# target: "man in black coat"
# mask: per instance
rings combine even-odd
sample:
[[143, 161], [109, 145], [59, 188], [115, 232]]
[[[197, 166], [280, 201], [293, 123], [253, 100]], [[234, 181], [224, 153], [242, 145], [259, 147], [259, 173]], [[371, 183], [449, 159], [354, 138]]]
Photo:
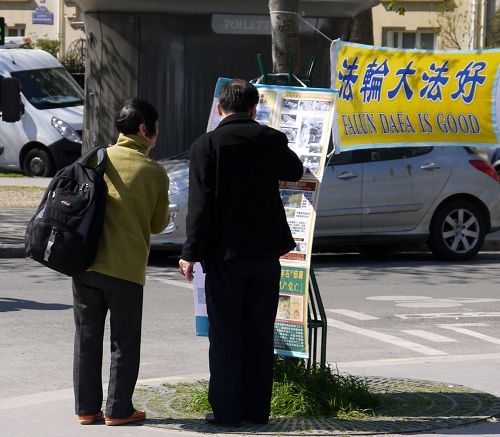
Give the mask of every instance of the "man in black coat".
[[215, 130], [199, 137], [192, 146], [190, 160], [188, 215], [186, 221], [187, 235], [178, 269], [190, 281], [194, 262], [201, 261], [206, 275], [205, 286], [209, 324], [209, 363], [210, 367], [209, 400], [214, 412], [205, 418], [211, 424], [238, 425], [244, 420], [256, 423], [266, 423], [269, 417], [272, 386], [274, 323], [278, 302], [280, 271], [279, 257], [295, 247], [280, 197], [278, 181], [298, 181], [303, 175], [303, 165], [295, 153], [289, 149], [286, 135], [254, 121], [259, 97], [257, 89], [247, 81], [237, 79], [226, 83], [220, 89], [217, 109], [223, 119]]

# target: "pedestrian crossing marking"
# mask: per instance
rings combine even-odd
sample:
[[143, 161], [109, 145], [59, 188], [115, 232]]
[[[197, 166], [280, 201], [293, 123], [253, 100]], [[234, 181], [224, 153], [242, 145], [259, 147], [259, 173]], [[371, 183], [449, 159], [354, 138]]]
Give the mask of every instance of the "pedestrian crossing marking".
[[470, 318], [493, 317], [500, 317], [500, 312], [466, 312], [462, 313], [422, 313], [400, 314], [395, 314], [395, 317], [405, 320], [419, 319], [450, 318], [456, 319], [465, 318]]
[[484, 334], [465, 328], [457, 326], [449, 325], [438, 325], [440, 328], [452, 330], [459, 333], [473, 337], [479, 339], [492, 343], [500, 345], [500, 339]]
[[342, 315], [353, 318], [359, 320], [379, 320], [379, 318], [359, 312], [346, 309], [326, 309], [327, 312], [329, 312]]
[[445, 343], [456, 342], [457, 340], [444, 336], [423, 330], [402, 330], [402, 332], [433, 342], [438, 343]]
[[400, 347], [428, 356], [448, 355], [447, 353], [436, 349], [432, 348], [410, 341], [398, 337], [390, 334], [385, 334], [380, 332], [359, 327], [339, 321], [327, 318], [327, 322], [330, 327], [358, 334]]

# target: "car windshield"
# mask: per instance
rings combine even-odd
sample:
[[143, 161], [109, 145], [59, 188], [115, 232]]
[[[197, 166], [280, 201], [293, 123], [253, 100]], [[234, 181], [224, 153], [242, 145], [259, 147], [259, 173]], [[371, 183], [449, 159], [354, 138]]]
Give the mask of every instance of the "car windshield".
[[62, 68], [54, 68], [31, 70], [12, 72], [12, 76], [20, 80], [21, 84], [21, 91], [31, 104], [38, 109], [44, 109], [83, 105], [83, 93], [80, 87], [69, 74], [66, 69]]

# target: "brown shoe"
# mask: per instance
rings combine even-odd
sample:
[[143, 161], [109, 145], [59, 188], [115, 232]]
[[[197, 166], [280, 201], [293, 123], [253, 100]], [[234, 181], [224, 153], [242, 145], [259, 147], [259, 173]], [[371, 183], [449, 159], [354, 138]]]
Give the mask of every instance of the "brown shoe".
[[102, 411], [99, 411], [99, 412], [93, 415], [86, 415], [78, 416], [78, 422], [82, 425], [89, 425], [94, 423], [95, 422], [103, 420], [104, 418]]
[[135, 410], [131, 415], [125, 418], [113, 418], [105, 417], [105, 424], [109, 426], [123, 425], [126, 424], [133, 422], [141, 421], [146, 419], [146, 412], [142, 411]]

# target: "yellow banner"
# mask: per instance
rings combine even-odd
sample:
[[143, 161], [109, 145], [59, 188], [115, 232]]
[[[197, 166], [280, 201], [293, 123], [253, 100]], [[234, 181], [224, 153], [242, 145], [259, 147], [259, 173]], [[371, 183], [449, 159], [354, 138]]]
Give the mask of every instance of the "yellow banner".
[[332, 64], [332, 88], [338, 90], [336, 102], [336, 122], [334, 126], [335, 143], [341, 149], [383, 146], [434, 144], [496, 146], [499, 142], [497, 119], [497, 96], [500, 50], [489, 50], [464, 52], [454, 51], [439, 51], [405, 50], [359, 45], [338, 41], [332, 44], [331, 56]]

